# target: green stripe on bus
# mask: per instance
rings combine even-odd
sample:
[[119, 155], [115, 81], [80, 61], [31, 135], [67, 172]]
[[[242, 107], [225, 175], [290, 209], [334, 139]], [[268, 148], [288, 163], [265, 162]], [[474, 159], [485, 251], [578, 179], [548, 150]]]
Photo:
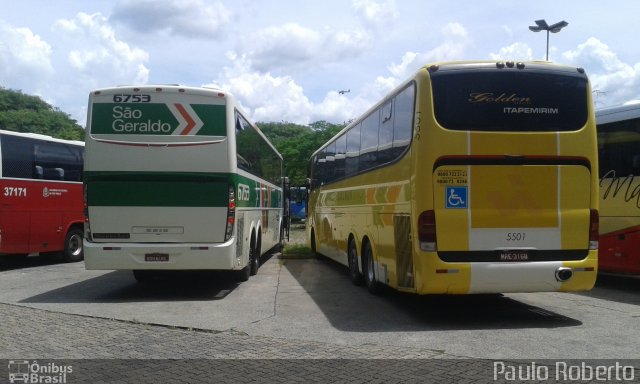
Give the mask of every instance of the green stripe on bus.
[[282, 190], [279, 186], [278, 188], [271, 187], [267, 184], [261, 184], [259, 180], [249, 178], [239, 175], [234, 175], [233, 178], [236, 189], [236, 206], [239, 208], [253, 208], [257, 207], [274, 208], [282, 208]]
[[87, 186], [87, 197], [89, 206], [157, 206], [164, 207], [173, 206], [196, 207], [227, 207], [228, 201], [228, 186], [233, 184], [236, 194], [236, 207], [241, 208], [266, 207], [273, 208], [282, 208], [282, 192], [280, 188], [273, 188], [256, 180], [235, 174], [222, 173], [148, 172], [130, 172], [102, 171], [100, 172], [85, 172], [85, 182]]
[[84, 175], [87, 186], [87, 202], [89, 206], [126, 206], [149, 207], [227, 207], [228, 201], [228, 188], [231, 178], [227, 174], [153, 173], [91, 172]]

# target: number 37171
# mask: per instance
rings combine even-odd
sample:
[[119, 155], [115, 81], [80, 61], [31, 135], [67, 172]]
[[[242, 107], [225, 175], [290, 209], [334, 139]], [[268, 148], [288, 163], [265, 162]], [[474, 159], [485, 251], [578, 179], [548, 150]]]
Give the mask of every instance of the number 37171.
[[26, 197], [27, 195], [27, 188], [21, 187], [4, 187], [4, 196], [9, 197]]

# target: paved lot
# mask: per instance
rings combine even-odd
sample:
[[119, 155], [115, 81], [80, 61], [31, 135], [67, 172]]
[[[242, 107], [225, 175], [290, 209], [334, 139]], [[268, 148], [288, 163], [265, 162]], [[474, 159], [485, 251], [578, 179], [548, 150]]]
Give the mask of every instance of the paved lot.
[[[3, 348], [0, 357], [6, 361], [19, 359], [46, 365], [69, 366], [76, 370], [68, 375], [67, 382], [131, 382], [142, 383], [175, 382], [232, 383], [257, 381], [326, 383], [331, 382], [424, 382], [425, 377], [438, 381], [449, 381], [467, 379], [471, 382], [487, 382], [491, 376], [491, 362], [462, 360], [438, 351], [387, 346], [341, 346], [328, 343], [254, 336], [232, 330], [221, 332], [154, 325], [68, 314], [13, 305], [0, 304], [0, 316], [5, 320], [0, 337]], [[4, 363], [0, 370], [0, 382], [9, 376]]]
[[[258, 274], [240, 285], [227, 275], [214, 273], [179, 275], [150, 286], [137, 284], [129, 272], [85, 271], [83, 263], [63, 264], [33, 257], [20, 262], [2, 262], [0, 266], [0, 310], [3, 326], [0, 330], [0, 359], [100, 359], [77, 361], [76, 379], [140, 381], [158, 382], [158, 371], [173, 381], [188, 372], [192, 373], [190, 382], [211, 378], [212, 372], [231, 371], [225, 378], [245, 379], [270, 372], [293, 381], [321, 381], [342, 375], [357, 382], [379, 379], [383, 382], [419, 381], [423, 377], [447, 379], [455, 370], [457, 379], [468, 378], [470, 382], [492, 382], [492, 360], [470, 361], [465, 358], [529, 361], [533, 359], [639, 359], [640, 279], [603, 276], [594, 291], [581, 294], [550, 293], [456, 297], [418, 297], [390, 292], [381, 297], [372, 296], [363, 289], [350, 284], [345, 269], [329, 261], [309, 259], [286, 259], [277, 254], [265, 260]], [[118, 363], [129, 368], [116, 370], [120, 375], [135, 364], [134, 376], [114, 376], [109, 373]], [[147, 360], [114, 360], [110, 359], [172, 359], [149, 364]], [[200, 359], [183, 366], [173, 359]], [[226, 359], [225, 366], [219, 366], [207, 359]], [[316, 379], [284, 375], [302, 372]], [[255, 359], [238, 369], [239, 359]], [[0, 369], [0, 380], [7, 377]]]

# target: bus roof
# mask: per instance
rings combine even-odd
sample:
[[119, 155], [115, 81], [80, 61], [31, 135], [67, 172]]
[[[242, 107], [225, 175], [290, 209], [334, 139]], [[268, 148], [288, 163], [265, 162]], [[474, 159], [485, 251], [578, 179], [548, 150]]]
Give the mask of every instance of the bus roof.
[[150, 84], [148, 85], [123, 85], [96, 89], [91, 91], [91, 95], [108, 94], [117, 94], [126, 90], [137, 92], [157, 92], [180, 93], [186, 93], [194, 95], [225, 97], [233, 96], [230, 93], [214, 87], [198, 87], [173, 84]]
[[[105, 94], [110, 95], [122, 93], [124, 91], [130, 91], [144, 93], [162, 93], [176, 93], [212, 97], [212, 96], [225, 99], [228, 103], [230, 100], [241, 115], [248, 116], [236, 101], [232, 93], [228, 92], [216, 87], [208, 86], [197, 87], [174, 84], [149, 84], [147, 85], [124, 85], [95, 89], [90, 92], [90, 97]], [[266, 137], [260, 128], [253, 122], [249, 120], [249, 124], [263, 137], [271, 148], [276, 152], [281, 160], [283, 157], [271, 142]]]
[[0, 134], [5, 135], [19, 136], [22, 137], [47, 141], [74, 145], [83, 146], [86, 144], [82, 141], [72, 140], [68, 140], [56, 138], [46, 135], [34, 133], [15, 132], [15, 131], [0, 130]]
[[604, 108], [596, 110], [596, 120], [597, 124], [604, 124], [624, 120], [640, 117], [640, 103], [634, 103], [632, 104], [622, 105]]
[[327, 141], [310, 156], [312, 158], [322, 151], [329, 144], [349, 130], [353, 126], [361, 122], [361, 118], [368, 115], [386, 102], [391, 97], [399, 92], [416, 78], [417, 74], [422, 71], [443, 70], [486, 69], [505, 68], [518, 67], [522, 65], [527, 68], [534, 68], [538, 70], [547, 70], [577, 73], [584, 75], [584, 69], [548, 61], [541, 61], [537, 60], [533, 61], [487, 60], [471, 60], [469, 61], [458, 61], [438, 62], [428, 63], [422, 66], [409, 78], [403, 81], [381, 99], [337, 133], [332, 138]]
[[532, 61], [497, 60], [480, 60], [476, 61], [461, 61], [439, 62], [430, 63], [420, 67], [431, 72], [433, 69], [442, 70], [482, 69], [509, 68], [532, 68], [542, 70], [563, 71], [584, 74], [584, 69], [572, 66], [545, 61], [536, 60]]

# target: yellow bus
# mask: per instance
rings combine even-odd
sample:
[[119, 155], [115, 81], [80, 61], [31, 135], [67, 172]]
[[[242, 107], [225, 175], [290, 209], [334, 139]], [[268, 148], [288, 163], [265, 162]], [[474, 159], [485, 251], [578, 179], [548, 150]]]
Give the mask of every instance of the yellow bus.
[[483, 62], [442, 63], [427, 65], [312, 154], [310, 162], [310, 194], [308, 208], [307, 237], [311, 250], [348, 266], [351, 279], [376, 294], [384, 284], [400, 291], [421, 294], [452, 294], [590, 290], [595, 283], [598, 263], [598, 164], [595, 120], [589, 82], [583, 69], [542, 62]]
[[600, 173], [600, 204], [601, 220], [600, 231], [599, 270], [605, 272], [631, 274], [640, 274], [640, 104], [635, 104], [608, 108], [596, 111], [598, 137]]

